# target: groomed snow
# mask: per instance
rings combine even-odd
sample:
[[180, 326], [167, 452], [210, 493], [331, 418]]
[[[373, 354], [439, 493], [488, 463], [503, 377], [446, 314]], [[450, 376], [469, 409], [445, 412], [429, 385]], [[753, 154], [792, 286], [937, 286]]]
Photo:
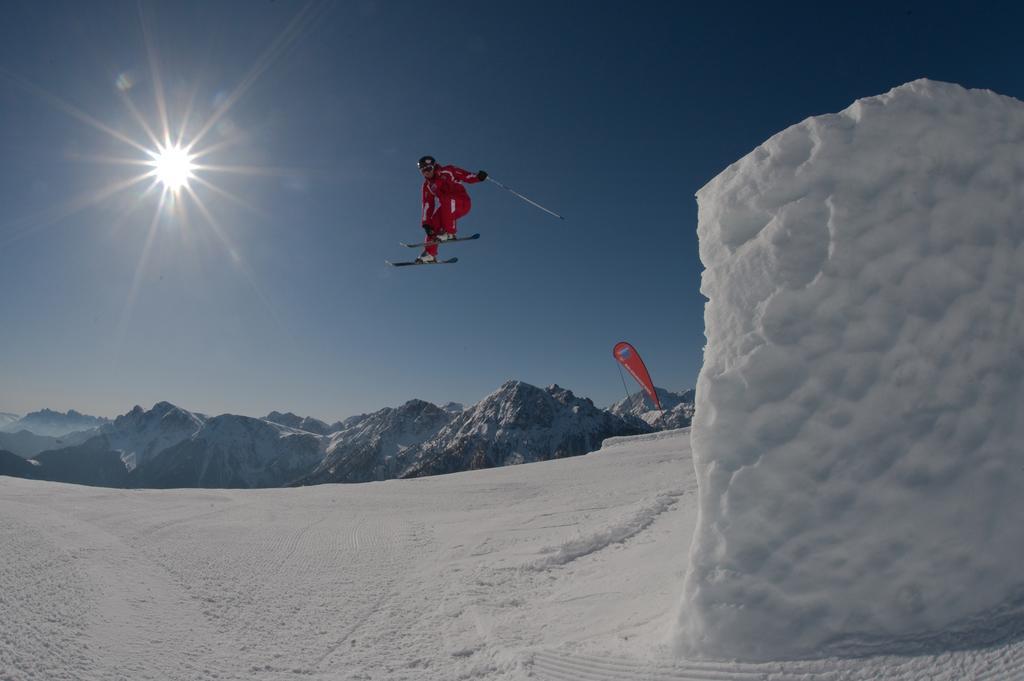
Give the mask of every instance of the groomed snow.
[[702, 498], [676, 642], [682, 651], [711, 658], [758, 660], [810, 657], [839, 652], [911, 652], [933, 649], [958, 638], [972, 642], [1019, 628], [1024, 597], [1024, 206], [1024, 103], [989, 92], [921, 79], [857, 103], [838, 114], [811, 118], [776, 135], [713, 180], [698, 193], [707, 347], [698, 385], [693, 441]]
[[582, 457], [414, 480], [270, 490], [110, 490], [0, 477], [0, 677], [6, 681], [183, 681], [498, 680], [827, 681], [880, 679], [945, 681], [1013, 679], [1024, 673], [1024, 643], [1010, 641], [988, 648], [917, 656], [761, 664], [690, 662], [673, 657], [667, 645], [685, 567], [680, 560], [696, 523], [696, 485], [687, 430], [606, 441], [604, 449]]

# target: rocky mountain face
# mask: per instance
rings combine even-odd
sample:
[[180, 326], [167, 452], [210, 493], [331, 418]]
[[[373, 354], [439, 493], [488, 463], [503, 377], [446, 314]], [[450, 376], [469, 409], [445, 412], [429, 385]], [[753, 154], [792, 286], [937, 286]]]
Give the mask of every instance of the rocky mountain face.
[[298, 484], [317, 484], [331, 482], [362, 482], [394, 478], [404, 472], [404, 465], [407, 459], [406, 452], [437, 434], [453, 418], [449, 412], [430, 403], [420, 400], [412, 400], [397, 408], [387, 408], [348, 422], [350, 426], [331, 435], [324, 459], [311, 474], [301, 479]]
[[695, 391], [674, 392], [654, 387], [664, 411], [658, 411], [644, 392], [634, 393], [609, 407], [608, 411], [619, 416], [631, 415], [643, 420], [656, 430], [664, 430], [688, 427], [692, 422], [695, 400]]
[[596, 407], [589, 399], [576, 397], [572, 392], [555, 385], [543, 389], [518, 381], [509, 381], [475, 406], [461, 413], [434, 437], [402, 454], [407, 461], [402, 477], [413, 477], [531, 462], [578, 455], [598, 449], [604, 438], [645, 433], [652, 430], [648, 425], [632, 417], [623, 418]]
[[640, 416], [657, 430], [668, 430], [689, 427], [692, 423], [694, 412], [694, 407], [693, 403], [681, 402], [673, 408], [662, 413], [655, 412], [655, 416], [649, 420], [643, 416]]
[[321, 461], [323, 455], [322, 436], [262, 420], [243, 416], [224, 415], [208, 419], [199, 431], [190, 438], [162, 451], [150, 461], [132, 472], [129, 482], [130, 487], [161, 488], [195, 487], [214, 488], [248, 488], [281, 487], [306, 474]]
[[330, 425], [322, 421], [311, 417], [301, 417], [291, 412], [283, 413], [275, 411], [267, 415], [264, 420], [291, 428], [321, 435], [325, 435], [343, 429], [343, 424], [339, 422]]
[[185, 410], [167, 402], [159, 402], [148, 412], [138, 405], [129, 412], [117, 418], [111, 423], [100, 428], [100, 436], [106, 438], [108, 447], [119, 451], [126, 468], [130, 471], [150, 461], [163, 451], [194, 436], [203, 426], [206, 418]]

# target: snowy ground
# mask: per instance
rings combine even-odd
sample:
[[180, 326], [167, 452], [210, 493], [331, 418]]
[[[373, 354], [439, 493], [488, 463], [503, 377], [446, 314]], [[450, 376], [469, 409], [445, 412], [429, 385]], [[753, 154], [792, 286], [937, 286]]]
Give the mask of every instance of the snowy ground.
[[375, 679], [613, 679], [809, 681], [879, 679], [952, 681], [1024, 678], [1024, 639], [989, 647], [916, 656], [755, 664], [688, 662], [670, 658], [665, 647], [674, 620], [696, 512], [696, 491], [687, 430], [609, 441], [600, 452], [572, 459], [407, 481], [256, 491], [123, 491], [0, 478], [0, 679], [7, 681]]

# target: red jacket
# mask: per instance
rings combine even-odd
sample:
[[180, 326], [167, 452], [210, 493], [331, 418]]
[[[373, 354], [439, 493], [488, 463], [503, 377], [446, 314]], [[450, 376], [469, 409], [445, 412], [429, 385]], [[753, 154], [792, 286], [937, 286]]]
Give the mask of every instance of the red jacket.
[[434, 215], [438, 211], [441, 202], [450, 199], [460, 199], [468, 204], [468, 193], [461, 183], [473, 184], [481, 181], [476, 174], [452, 165], [437, 166], [432, 179], [424, 179], [422, 190], [423, 208], [421, 221], [425, 224], [432, 223]]

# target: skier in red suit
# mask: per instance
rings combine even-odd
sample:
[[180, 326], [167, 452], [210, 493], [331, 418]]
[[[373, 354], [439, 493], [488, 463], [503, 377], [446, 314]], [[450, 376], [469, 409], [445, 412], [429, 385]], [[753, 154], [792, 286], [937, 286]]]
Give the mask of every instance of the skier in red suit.
[[455, 238], [457, 229], [456, 221], [470, 212], [471, 202], [468, 193], [462, 183], [473, 184], [483, 181], [488, 177], [484, 170], [472, 173], [452, 165], [441, 166], [432, 156], [424, 156], [416, 163], [424, 179], [422, 190], [423, 205], [421, 219], [422, 226], [426, 233], [426, 248], [416, 260], [422, 263], [436, 262], [439, 242]]

